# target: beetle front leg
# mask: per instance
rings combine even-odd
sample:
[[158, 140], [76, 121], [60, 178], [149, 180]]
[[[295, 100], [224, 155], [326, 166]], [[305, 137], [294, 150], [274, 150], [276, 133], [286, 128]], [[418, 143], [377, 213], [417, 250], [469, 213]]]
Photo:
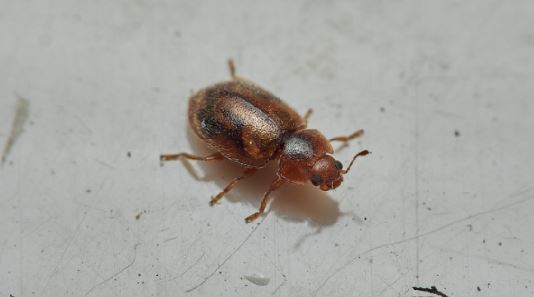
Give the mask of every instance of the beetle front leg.
[[270, 199], [269, 194], [273, 191], [277, 189], [282, 185], [283, 185], [285, 181], [279, 176], [277, 176], [277, 177], [271, 184], [269, 188], [264, 194], [260, 204], [260, 206], [257, 212], [252, 214], [245, 218], [245, 222], [248, 223], [252, 222], [265, 212], [265, 210]]

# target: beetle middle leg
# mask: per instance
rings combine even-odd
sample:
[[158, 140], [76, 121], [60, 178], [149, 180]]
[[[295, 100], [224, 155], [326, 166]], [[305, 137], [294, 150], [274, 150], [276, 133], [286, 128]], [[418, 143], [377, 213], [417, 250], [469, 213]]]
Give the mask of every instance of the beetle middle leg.
[[212, 197], [210, 201], [210, 206], [212, 206], [220, 200], [226, 194], [232, 190], [237, 183], [239, 181], [246, 178], [251, 175], [258, 171], [257, 170], [256, 168], [249, 168], [244, 171], [242, 175], [233, 179], [222, 191], [215, 196]]
[[160, 155], [160, 161], [170, 161], [177, 160], [182, 158], [192, 160], [205, 161], [220, 160], [224, 158], [222, 154], [218, 153], [216, 153], [206, 156], [200, 156], [194, 155], [187, 153], [179, 153], [175, 154], [168, 154]]
[[269, 194], [273, 191], [277, 189], [282, 185], [283, 185], [285, 181], [279, 176], [277, 176], [277, 177], [271, 184], [269, 188], [264, 194], [259, 207], [258, 211], [252, 214], [245, 218], [245, 222], [248, 223], [252, 222], [264, 213], [266, 207], [269, 200]]
[[340, 141], [346, 143], [363, 135], [364, 134], [364, 130], [360, 129], [351, 134], [347, 136], [340, 136], [329, 139], [330, 142], [335, 141]]

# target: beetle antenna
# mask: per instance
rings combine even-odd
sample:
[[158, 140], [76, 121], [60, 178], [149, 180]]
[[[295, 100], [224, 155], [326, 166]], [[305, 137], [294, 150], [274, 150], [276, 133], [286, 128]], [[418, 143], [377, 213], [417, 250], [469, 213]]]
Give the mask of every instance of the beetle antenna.
[[364, 156], [369, 154], [371, 153], [367, 150], [364, 150], [358, 153], [354, 156], [346, 170], [342, 170], [341, 172], [342, 174], [346, 174], [348, 173], [356, 158], [360, 156]]

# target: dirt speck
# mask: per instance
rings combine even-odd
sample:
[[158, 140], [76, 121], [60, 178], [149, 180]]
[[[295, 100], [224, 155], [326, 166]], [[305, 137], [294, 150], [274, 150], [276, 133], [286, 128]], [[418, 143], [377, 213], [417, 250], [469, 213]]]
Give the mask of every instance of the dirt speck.
[[455, 130], [454, 132], [454, 136], [457, 137], [459, 137], [461, 135], [460, 132], [461, 131]]
[[142, 210], [144, 211], [141, 211], [137, 214], [135, 215], [135, 219], [138, 220], [141, 218], [142, 214], [146, 213], [146, 210]]
[[438, 296], [444, 297], [448, 297], [447, 295], [440, 291], [434, 286], [433, 286], [429, 288], [417, 287], [413, 287], [413, 290], [418, 291], [425, 292], [437, 295]]
[[127, 152], [127, 157], [130, 158], [131, 158], [131, 154], [132, 156], [131, 152]]
[[476, 288], [479, 293], [481, 290], [481, 289], [478, 285], [477, 288]]

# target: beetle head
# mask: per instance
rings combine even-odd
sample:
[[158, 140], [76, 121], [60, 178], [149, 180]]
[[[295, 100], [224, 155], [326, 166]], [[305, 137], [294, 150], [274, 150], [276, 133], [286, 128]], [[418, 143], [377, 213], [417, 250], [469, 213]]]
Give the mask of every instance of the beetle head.
[[315, 186], [319, 186], [320, 190], [326, 191], [337, 188], [341, 184], [343, 180], [342, 172], [342, 164], [329, 155], [326, 155], [319, 159], [318, 159], [312, 167], [310, 173], [310, 179], [311, 183]]
[[347, 169], [343, 169], [342, 163], [336, 160], [330, 155], [326, 155], [316, 161], [314, 165], [312, 166], [310, 180], [314, 186], [319, 186], [321, 190], [326, 191], [337, 188], [343, 180], [343, 175], [348, 173], [354, 162], [356, 158], [367, 155], [371, 152], [364, 150], [356, 154], [352, 159]]

